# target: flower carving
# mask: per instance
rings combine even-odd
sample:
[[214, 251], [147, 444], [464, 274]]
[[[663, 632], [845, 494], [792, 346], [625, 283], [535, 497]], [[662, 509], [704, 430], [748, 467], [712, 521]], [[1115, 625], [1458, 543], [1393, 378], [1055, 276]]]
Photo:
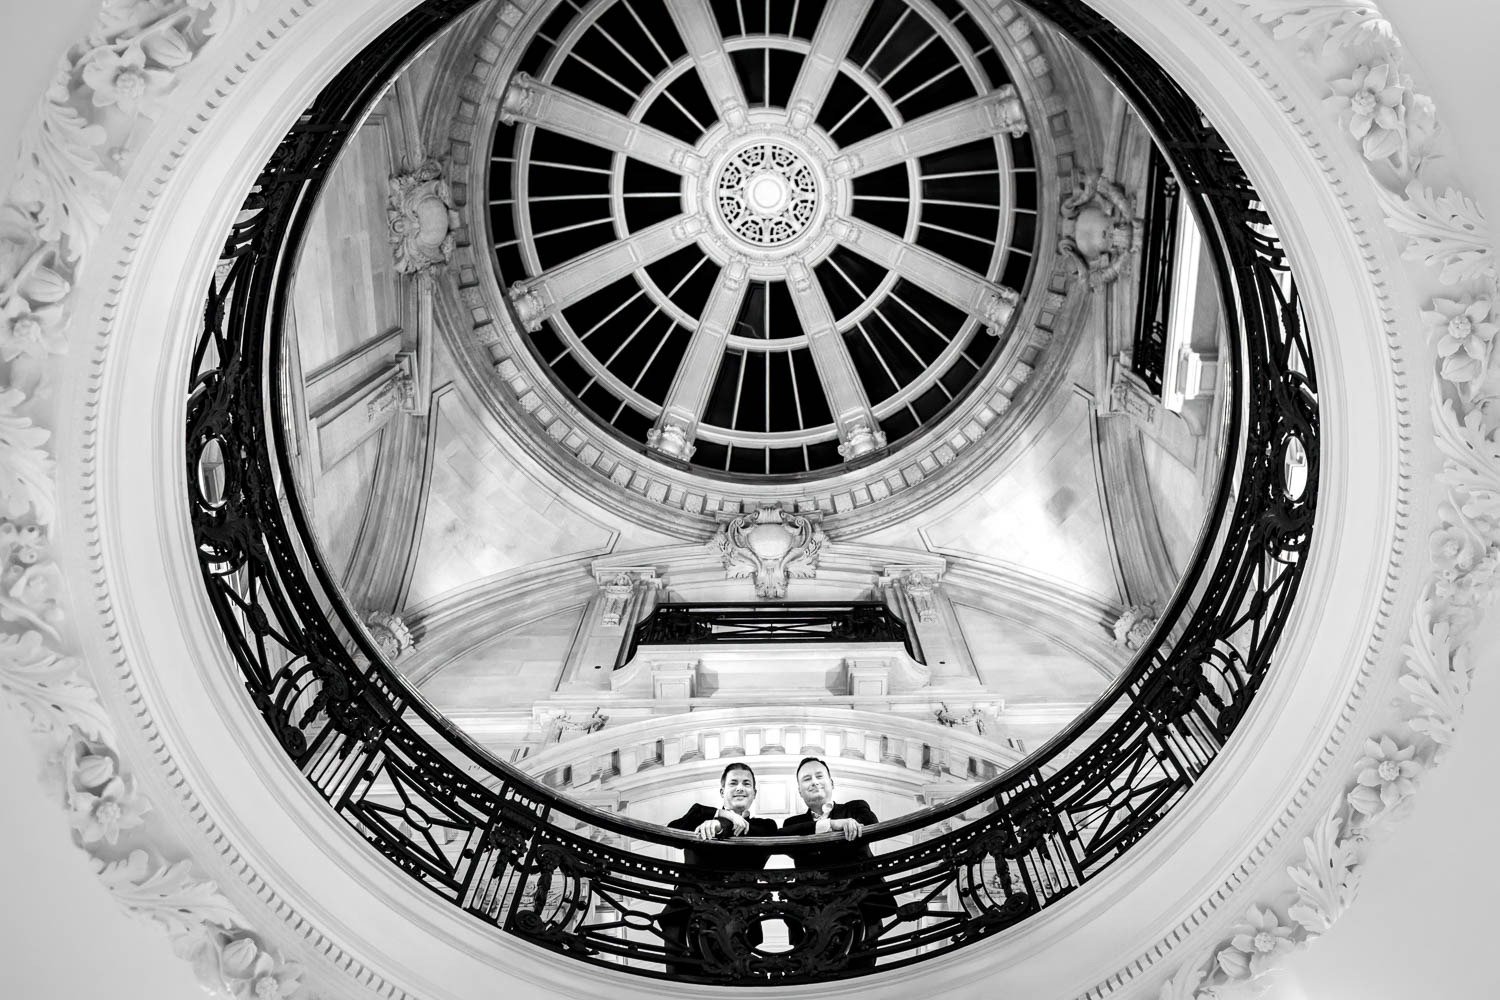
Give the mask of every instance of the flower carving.
[[61, 571], [51, 556], [49, 544], [42, 529], [35, 525], [19, 525], [10, 520], [0, 519], [0, 620], [26, 622], [50, 633], [63, 618], [62, 604], [65, 594]]
[[1430, 546], [1435, 569], [1440, 573], [1456, 574], [1470, 571], [1484, 554], [1484, 547], [1472, 534], [1457, 525], [1451, 525], [1434, 532], [1430, 539]]
[[43, 358], [50, 354], [64, 353], [66, 344], [61, 331], [62, 303], [71, 290], [70, 284], [51, 265], [54, 254], [46, 247], [28, 248], [27, 243], [15, 238], [0, 238], [0, 360], [10, 361], [21, 355]]
[[93, 92], [92, 105], [101, 108], [113, 106], [126, 115], [142, 115], [154, 118], [159, 110], [161, 98], [169, 91], [175, 82], [173, 74], [169, 70], [147, 66], [146, 52], [141, 45], [131, 45], [119, 52], [105, 49], [85, 63], [82, 70], [83, 82]]
[[117, 776], [107, 781], [97, 792], [75, 791], [70, 795], [70, 823], [85, 844], [97, 843], [102, 840], [112, 845], [118, 842], [120, 832], [140, 826], [144, 822], [143, 815], [151, 809], [148, 801], [135, 794], [133, 784], [124, 778]]
[[1437, 340], [1437, 352], [1441, 361], [1441, 376], [1456, 385], [1476, 382], [1485, 372], [1492, 349], [1495, 336], [1500, 329], [1493, 317], [1493, 304], [1489, 298], [1455, 299], [1436, 297], [1431, 302], [1431, 308], [1422, 312], [1421, 317]]
[[1236, 926], [1229, 946], [1218, 953], [1217, 962], [1225, 974], [1234, 980], [1254, 978], [1269, 970], [1284, 955], [1294, 950], [1297, 944], [1293, 939], [1294, 928], [1281, 924], [1275, 913], [1269, 908], [1262, 910], [1252, 905], [1247, 912], [1247, 922]]
[[1361, 141], [1364, 156], [1370, 160], [1380, 160], [1402, 151], [1405, 143], [1403, 98], [1406, 89], [1392, 64], [1357, 65], [1351, 77], [1329, 81], [1333, 94], [1326, 102], [1346, 117], [1345, 125], [1352, 136]]
[[1366, 754], [1357, 765], [1356, 787], [1349, 792], [1347, 798], [1353, 808], [1366, 816], [1374, 817], [1392, 808], [1416, 791], [1416, 780], [1423, 771], [1423, 764], [1415, 758], [1416, 746], [1402, 748], [1387, 736], [1382, 736], [1379, 741], [1371, 740], [1366, 742]]
[[144, 814], [152, 808], [145, 798], [136, 794], [132, 783], [118, 774], [116, 762], [104, 746], [72, 739], [62, 751], [69, 794], [70, 824], [85, 845], [103, 841], [112, 845], [118, 842], [119, 832], [141, 826]]
[[220, 958], [219, 968], [225, 987], [236, 1000], [279, 1000], [290, 997], [298, 990], [301, 969], [294, 964], [278, 962], [274, 956], [258, 947], [254, 939], [245, 936], [224, 946]]

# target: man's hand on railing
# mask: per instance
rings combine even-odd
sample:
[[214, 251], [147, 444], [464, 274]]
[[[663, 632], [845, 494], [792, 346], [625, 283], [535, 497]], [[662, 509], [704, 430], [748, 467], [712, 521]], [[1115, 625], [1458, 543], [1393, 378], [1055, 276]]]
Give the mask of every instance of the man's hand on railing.
[[860, 837], [863, 831], [862, 825], [852, 818], [842, 818], [829, 820], [829, 827], [831, 832], [842, 832], [846, 840], [852, 841]]
[[717, 814], [719, 818], [727, 820], [731, 823], [730, 836], [743, 836], [749, 831], [749, 822], [744, 816], [731, 810], [720, 809]]

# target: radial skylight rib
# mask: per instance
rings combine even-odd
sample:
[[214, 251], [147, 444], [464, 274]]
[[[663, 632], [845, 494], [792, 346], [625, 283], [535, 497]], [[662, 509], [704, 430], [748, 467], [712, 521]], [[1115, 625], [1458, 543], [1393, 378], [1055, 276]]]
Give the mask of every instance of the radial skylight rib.
[[[992, 175], [998, 176], [1001, 172], [999, 167], [960, 171], [954, 171], [920, 175], [923, 181], [974, 177]], [[1021, 172], [1019, 168], [1014, 172]]]
[[895, 67], [882, 76], [878, 81], [883, 90], [885, 85], [903, 70], [929, 46], [934, 42], [939, 40], [939, 36], [934, 31], [923, 43], [913, 50]]
[[586, 58], [578, 54], [576, 50], [568, 57], [573, 61], [589, 69], [606, 82], [611, 84], [627, 96], [631, 98], [633, 102], [639, 98], [639, 91], [629, 87], [609, 73], [600, 68]]
[[896, 20], [890, 27], [880, 42], [860, 66], [861, 72], [868, 75], [870, 66], [881, 53], [905, 21], [912, 13], [912, 9], [908, 6], [901, 13]]
[[[609, 216], [603, 216], [592, 220], [568, 225], [530, 234], [532, 239], [536, 240], [567, 232], [603, 224], [608, 224], [611, 220]], [[502, 249], [509, 246], [516, 245], [521, 241], [519, 235], [517, 238], [496, 244], [496, 249]]]
[[[779, 352], [785, 357], [788, 369], [789, 380], [791, 385], [795, 411], [799, 430], [807, 428], [802, 410], [796, 368], [792, 356], [792, 351]], [[804, 453], [804, 465], [807, 460]]]
[[943, 232], [977, 242], [987, 247], [993, 247], [994, 243], [993, 239], [929, 222], [919, 221], [919, 228], [925, 228]]
[[952, 338], [946, 335], [934, 325], [920, 312], [898, 295], [893, 289], [888, 299], [899, 304], [909, 312], [946, 344], [951, 343]]
[[855, 327], [869, 347], [871, 352], [887, 375], [891, 385], [891, 391], [885, 394], [884, 398], [899, 392], [903, 385], [895, 376], [881, 350], [879, 350], [866, 330], [862, 322], [857, 322]]
[[909, 90], [899, 98], [892, 97], [892, 102], [899, 106], [926, 88], [931, 86], [949, 74], [962, 69], [960, 65], [954, 65]]
[[602, 327], [638, 298], [646, 294], [646, 289], [642, 287], [595, 324], [586, 332], [578, 336], [578, 340], [582, 342]]
[[[666, 335], [660, 340], [631, 386], [631, 390], [636, 390], [641, 380], [649, 370], [660, 352], [670, 338], [671, 328]], [[699, 259], [667, 294], [669, 299], [673, 297], [693, 275], [708, 262], [708, 258], [704, 256]], [[675, 329], [676, 323], [671, 327]]]
[[926, 368], [928, 364], [912, 346], [904, 335], [894, 323], [885, 315], [884, 307], [873, 310], [873, 314], [889, 329], [892, 334], [912, 356], [919, 366]]

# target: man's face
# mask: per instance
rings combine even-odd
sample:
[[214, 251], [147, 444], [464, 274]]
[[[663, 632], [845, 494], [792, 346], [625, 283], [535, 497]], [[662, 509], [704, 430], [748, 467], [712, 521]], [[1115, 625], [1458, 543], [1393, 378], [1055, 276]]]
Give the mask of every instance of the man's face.
[[722, 808], [743, 814], [748, 811], [755, 799], [757, 792], [753, 774], [746, 770], [735, 769], [728, 772], [721, 786]]
[[833, 791], [833, 781], [825, 766], [820, 763], [808, 763], [799, 768], [797, 774], [797, 788], [804, 802], [810, 809], [818, 809], [831, 800]]

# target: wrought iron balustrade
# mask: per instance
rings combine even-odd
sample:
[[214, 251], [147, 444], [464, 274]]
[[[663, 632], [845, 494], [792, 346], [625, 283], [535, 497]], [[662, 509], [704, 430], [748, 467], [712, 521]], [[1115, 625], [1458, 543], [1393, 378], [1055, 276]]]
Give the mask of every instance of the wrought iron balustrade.
[[1140, 267], [1141, 274], [1132, 353], [1132, 370], [1157, 397], [1162, 394], [1167, 350], [1167, 334], [1174, 276], [1176, 239], [1179, 222], [1179, 193], [1177, 180], [1159, 150], [1152, 148], [1148, 170]]
[[626, 661], [632, 657], [639, 646], [655, 644], [836, 642], [844, 643], [899, 642], [914, 657], [906, 624], [881, 602], [818, 603], [814, 602], [768, 602], [760, 603], [661, 603], [636, 626]]
[[[1210, 515], [1213, 541], [1197, 553], [1152, 640], [1105, 696], [1056, 739], [1012, 771], [944, 804], [868, 828], [863, 838], [885, 852], [867, 864], [814, 871], [735, 872], [664, 862], [631, 849], [637, 843], [699, 849], [712, 859], [725, 849], [658, 826], [589, 809], [487, 754], [407, 686], [368, 640], [319, 555], [297, 489], [280, 397], [286, 314], [298, 247], [329, 168], [348, 135], [397, 70], [444, 25], [471, 7], [469, 0], [429, 0], [394, 24], [338, 74], [280, 144], [244, 203], [211, 283], [186, 395], [188, 498], [206, 591], [251, 702], [309, 783], [353, 830], [418, 884], [484, 922], [569, 958], [640, 975], [736, 986], [831, 979], [922, 961], [991, 936], [1079, 889], [1125, 855], [1185, 796], [1231, 736], [1274, 664], [1276, 645], [1298, 590], [1313, 523], [1320, 467], [1316, 386], [1300, 305], [1283, 255], [1244, 171], [1189, 97], [1133, 42], [1079, 0], [1035, 0], [1030, 4], [1097, 60], [1148, 124], [1178, 180], [1182, 205], [1196, 215], [1227, 309], [1232, 450]], [[792, 923], [802, 932], [789, 952], [752, 948], [744, 929], [765, 920]], [[898, 905], [875, 924], [857, 920], [858, 902], [878, 891], [882, 880]], [[662, 912], [681, 901], [690, 915], [686, 951], [663, 932]], [[799, 855], [837, 841], [828, 835], [759, 843], [761, 849]], [[1295, 440], [1306, 457], [1305, 487], [1288, 487], [1285, 456]], [[218, 488], [199, 482], [199, 464], [221, 455], [227, 475]], [[1085, 735], [1105, 717], [1115, 720], [1084, 744]]]

